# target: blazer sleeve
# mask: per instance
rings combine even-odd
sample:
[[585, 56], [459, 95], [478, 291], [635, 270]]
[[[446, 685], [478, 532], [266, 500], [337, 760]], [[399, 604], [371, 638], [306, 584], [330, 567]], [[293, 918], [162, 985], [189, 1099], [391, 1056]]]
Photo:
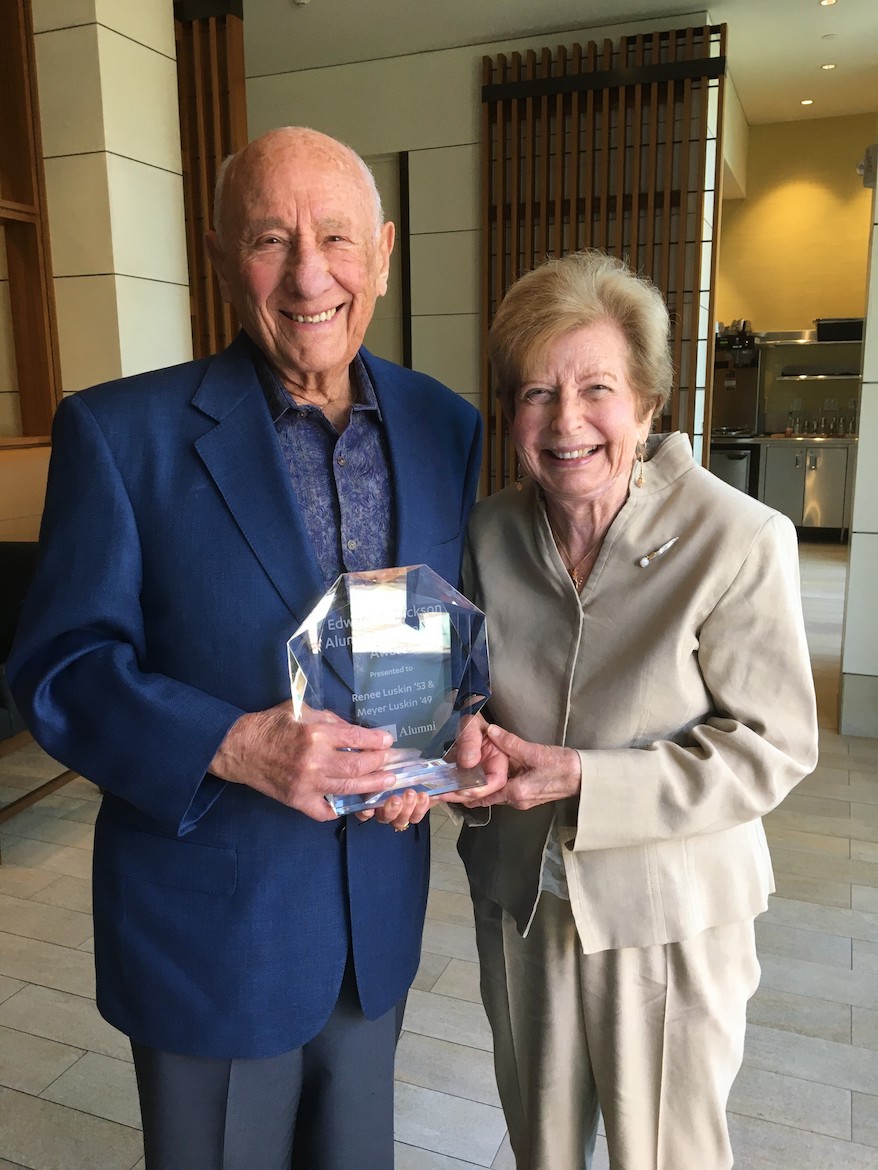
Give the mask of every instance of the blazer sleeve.
[[[713, 716], [642, 748], [581, 751], [582, 779], [574, 850], [604, 849], [711, 833], [755, 820], [775, 807], [817, 763], [817, 723], [815, 695], [802, 614], [795, 529], [785, 517], [773, 513], [759, 530], [734, 579], [695, 633], [699, 668], [713, 701]], [[680, 637], [692, 637], [693, 630], [680, 630]]]
[[8, 667], [12, 691], [34, 736], [47, 752], [100, 787], [121, 797], [178, 834], [191, 828], [222, 791], [223, 782], [204, 774], [218, 746], [241, 711], [176, 679], [143, 670], [146, 640], [140, 601], [142, 562], [135, 513], [109, 446], [85, 400], [73, 395], [59, 407], [53, 429], [53, 448], [36, 575], [22, 610]]

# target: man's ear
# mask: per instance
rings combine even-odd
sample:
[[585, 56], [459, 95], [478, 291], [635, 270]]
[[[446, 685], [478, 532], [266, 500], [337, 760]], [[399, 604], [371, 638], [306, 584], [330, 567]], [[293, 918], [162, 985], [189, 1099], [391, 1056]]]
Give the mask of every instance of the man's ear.
[[377, 247], [378, 251], [378, 270], [376, 280], [377, 292], [379, 296], [383, 296], [387, 293], [390, 258], [393, 248], [395, 239], [395, 225], [387, 220], [380, 229]]
[[205, 245], [212, 265], [216, 275], [224, 302], [232, 304], [225, 272], [225, 258], [223, 250], [215, 230], [209, 229], [205, 234]]

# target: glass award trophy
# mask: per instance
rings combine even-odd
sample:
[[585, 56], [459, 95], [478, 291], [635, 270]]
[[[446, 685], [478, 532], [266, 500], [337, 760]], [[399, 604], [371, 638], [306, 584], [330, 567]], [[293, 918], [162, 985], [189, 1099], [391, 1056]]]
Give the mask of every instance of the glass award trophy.
[[287, 643], [294, 713], [299, 718], [304, 704], [313, 709], [329, 710], [356, 725], [387, 730], [393, 737], [392, 763], [387, 766], [396, 778], [392, 787], [377, 794], [327, 796], [337, 815], [378, 807], [397, 791], [412, 787], [434, 795], [485, 783], [482, 768], [464, 769], [446, 758], [465, 720], [478, 712], [490, 696], [485, 615], [426, 565], [341, 574]]

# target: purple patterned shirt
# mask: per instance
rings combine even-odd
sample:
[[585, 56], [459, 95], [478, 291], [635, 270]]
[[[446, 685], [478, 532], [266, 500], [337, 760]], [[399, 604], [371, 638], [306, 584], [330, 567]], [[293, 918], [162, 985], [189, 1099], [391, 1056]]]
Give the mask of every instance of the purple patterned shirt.
[[261, 351], [251, 342], [255, 367], [264, 392], [307, 531], [327, 589], [341, 573], [389, 567], [394, 542], [392, 497], [386, 436], [374, 388], [363, 361], [357, 354], [350, 368], [356, 396], [348, 425], [340, 435], [317, 406], [297, 403], [287, 391]]

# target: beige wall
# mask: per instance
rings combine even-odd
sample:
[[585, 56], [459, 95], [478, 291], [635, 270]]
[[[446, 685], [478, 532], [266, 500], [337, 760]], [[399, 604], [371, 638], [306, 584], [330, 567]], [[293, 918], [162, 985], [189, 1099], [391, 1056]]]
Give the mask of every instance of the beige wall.
[[[409, 151], [412, 283], [413, 366], [438, 378], [478, 405], [480, 397], [480, 251], [479, 152], [481, 107], [480, 76], [482, 55], [567, 44], [679, 26], [678, 18], [557, 33], [550, 31], [539, 37], [357, 63], [349, 65], [249, 78], [246, 87], [250, 136], [290, 122], [309, 125], [346, 141], [365, 156]], [[706, 11], [685, 14], [687, 24], [707, 23]]]
[[[35, 47], [63, 391], [68, 393], [107, 379], [184, 361], [191, 357], [187, 266], [185, 248], [173, 14], [169, 0], [33, 0]], [[48, 450], [15, 445], [0, 449], [0, 539], [35, 539], [43, 504]], [[0, 245], [0, 438], [20, 436], [21, 426], [11, 342], [4, 247]]]
[[[842, 654], [839, 727], [842, 733], [878, 737], [878, 607], [875, 600], [878, 577], [878, 195], [872, 190], [865, 193], [871, 199], [869, 264], [860, 425]], [[878, 124], [873, 124], [871, 141], [878, 144]]]
[[808, 329], [815, 317], [863, 316], [870, 214], [870, 200], [855, 169], [874, 133], [874, 116], [860, 116], [752, 126], [750, 130], [745, 198], [723, 201], [715, 317], [726, 323], [737, 318], [749, 318], [757, 331]]
[[67, 393], [107, 379], [187, 360], [191, 355], [173, 17], [172, 4], [162, 0], [33, 0], [35, 40], [63, 388]]
[[[374, 314], [366, 335], [364, 344], [372, 352], [391, 361], [401, 363], [403, 356], [403, 308], [401, 290], [401, 252], [397, 242], [391, 255], [390, 273], [387, 294], [376, 302]], [[399, 157], [396, 153], [365, 158], [374, 176], [381, 198], [385, 219], [398, 225], [400, 217], [400, 178]]]

